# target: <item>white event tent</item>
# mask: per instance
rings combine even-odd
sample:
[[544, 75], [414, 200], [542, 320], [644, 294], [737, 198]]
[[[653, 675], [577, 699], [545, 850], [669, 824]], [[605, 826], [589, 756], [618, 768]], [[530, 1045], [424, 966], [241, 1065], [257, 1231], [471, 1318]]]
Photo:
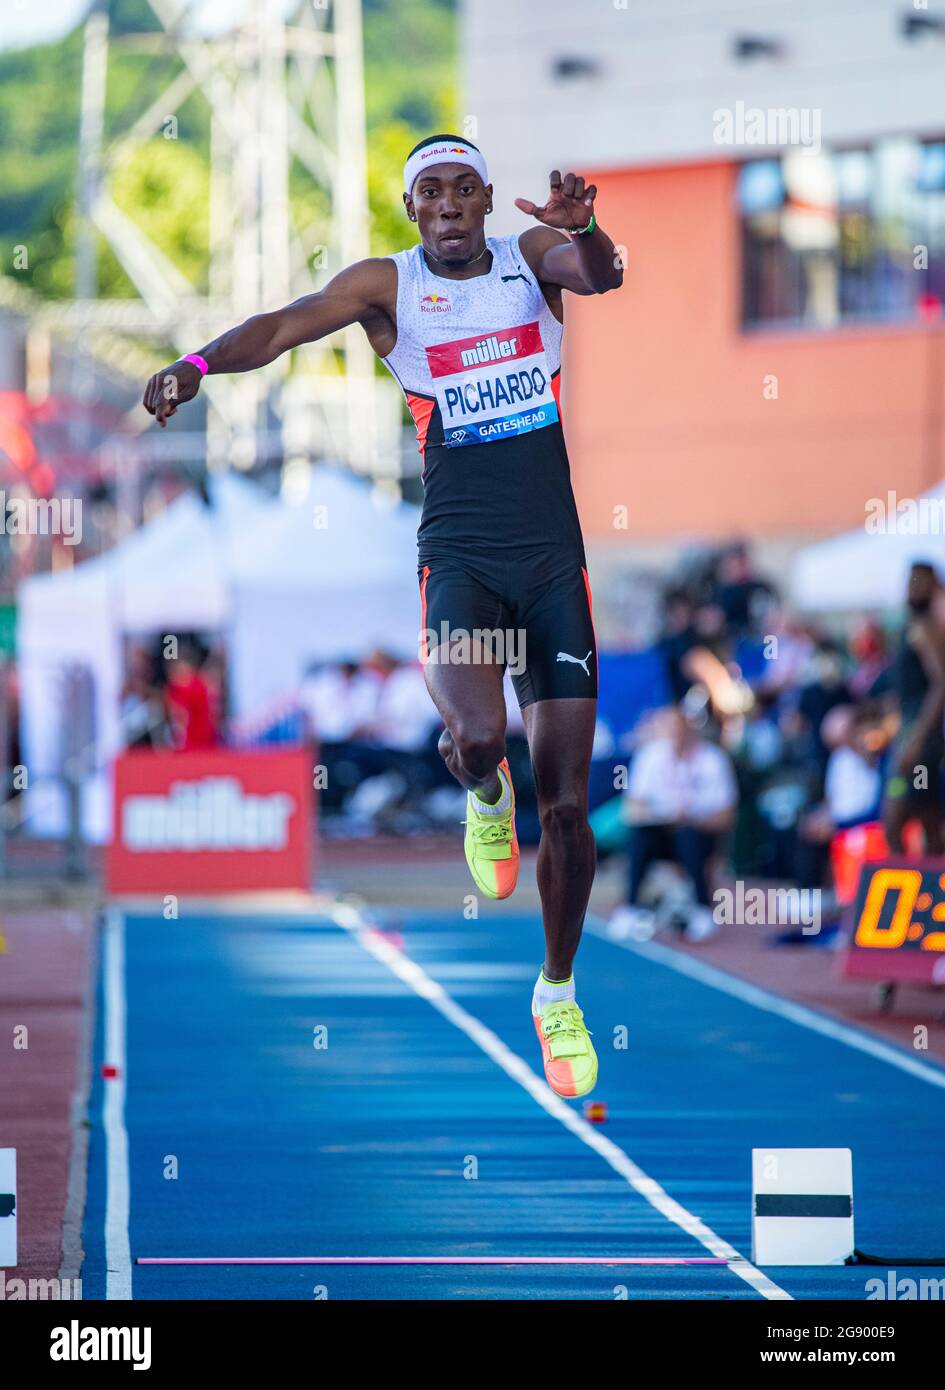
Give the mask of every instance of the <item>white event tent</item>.
[[873, 512], [862, 527], [804, 548], [795, 556], [791, 576], [791, 599], [800, 610], [814, 612], [897, 609], [903, 606], [910, 565], [917, 561], [930, 561], [945, 578], [945, 482], [918, 499], [877, 498], [884, 508], [883, 529], [878, 528]]
[[282, 504], [266, 517], [241, 549], [233, 573], [234, 619], [230, 627], [229, 660], [236, 713], [250, 716], [296, 688], [306, 666], [313, 660], [330, 661], [361, 656], [378, 647], [410, 660], [418, 655], [419, 606], [416, 552], [417, 508], [390, 502], [372, 488], [332, 469], [315, 472], [307, 495], [293, 505]]
[[[371, 486], [330, 468], [314, 472], [307, 496], [296, 503], [270, 499], [256, 485], [230, 474], [212, 482], [209, 507], [191, 493], [180, 496], [154, 519], [104, 555], [63, 572], [29, 578], [18, 589], [17, 646], [23, 758], [34, 786], [60, 769], [61, 683], [66, 667], [79, 664], [90, 669], [94, 685], [95, 761], [100, 771], [87, 779], [84, 800], [85, 831], [93, 840], [105, 839], [108, 823], [107, 762], [120, 747], [119, 703], [123, 676], [123, 638], [192, 631], [220, 632], [226, 645], [233, 714], [250, 718], [296, 690], [309, 663], [362, 655], [376, 645], [408, 658], [417, 651], [416, 509], [379, 501]], [[47, 786], [29, 809], [35, 829], [56, 833], [64, 827], [64, 799]]]

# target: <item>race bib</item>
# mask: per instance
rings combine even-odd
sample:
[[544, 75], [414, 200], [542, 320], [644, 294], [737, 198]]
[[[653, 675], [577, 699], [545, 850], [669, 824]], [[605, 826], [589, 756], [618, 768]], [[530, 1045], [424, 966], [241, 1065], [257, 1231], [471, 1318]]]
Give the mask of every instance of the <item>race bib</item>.
[[461, 339], [426, 348], [426, 353], [443, 424], [444, 444], [448, 447], [497, 442], [557, 423], [559, 416], [538, 321], [485, 335]]

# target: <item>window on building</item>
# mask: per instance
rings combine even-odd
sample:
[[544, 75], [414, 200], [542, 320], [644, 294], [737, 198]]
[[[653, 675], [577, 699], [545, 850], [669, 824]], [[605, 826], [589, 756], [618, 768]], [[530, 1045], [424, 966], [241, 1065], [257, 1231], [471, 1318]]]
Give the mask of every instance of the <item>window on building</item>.
[[895, 321], [915, 316], [921, 309], [945, 304], [945, 143], [897, 136], [869, 148], [829, 152], [798, 149], [776, 158], [747, 161], [738, 172], [738, 197], [743, 243], [743, 323], [747, 326], [779, 323], [822, 328], [859, 321]]

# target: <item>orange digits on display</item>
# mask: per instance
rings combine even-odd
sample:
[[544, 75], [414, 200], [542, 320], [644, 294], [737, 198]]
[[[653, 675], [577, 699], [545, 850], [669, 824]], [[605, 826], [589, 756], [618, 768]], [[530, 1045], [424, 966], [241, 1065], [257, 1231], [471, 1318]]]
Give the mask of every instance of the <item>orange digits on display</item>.
[[[872, 877], [855, 936], [856, 945], [864, 947], [894, 949], [902, 945], [907, 937], [922, 881], [922, 875], [918, 870], [905, 868], [878, 869]], [[879, 925], [886, 896], [891, 891], [898, 891], [898, 900], [889, 926], [884, 928]]]

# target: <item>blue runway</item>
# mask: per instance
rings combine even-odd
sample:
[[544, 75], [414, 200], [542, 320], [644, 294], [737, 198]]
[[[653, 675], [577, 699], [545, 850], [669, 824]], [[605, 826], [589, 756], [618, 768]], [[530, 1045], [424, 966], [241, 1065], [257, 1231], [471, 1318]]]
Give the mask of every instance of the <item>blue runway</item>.
[[[179, 920], [113, 911], [105, 933], [95, 1047], [83, 1282], [84, 1296], [152, 1299], [825, 1298], [864, 1300], [868, 1281], [887, 1272], [861, 1268], [775, 1269], [744, 1275], [729, 1267], [484, 1267], [140, 1266], [138, 1257], [341, 1255], [617, 1255], [711, 1257], [711, 1239], [750, 1257], [750, 1152], [753, 1146], [852, 1147], [858, 1246], [938, 1255], [945, 1246], [945, 1223], [938, 1172], [945, 1147], [945, 1093], [939, 1068], [916, 1075], [593, 933], [587, 933], [578, 962], [579, 997], [601, 1058], [597, 1098], [609, 1106], [605, 1125], [585, 1125], [579, 1102], [566, 1105], [574, 1128], [527, 1089], [545, 1091], [528, 1002], [542, 952], [539, 920], [495, 907], [476, 920], [420, 913], [368, 933], [324, 915], [186, 915]], [[945, 1274], [899, 1265], [899, 1278]], [[657, 1183], [655, 1203], [642, 1194], [648, 1177]]]

